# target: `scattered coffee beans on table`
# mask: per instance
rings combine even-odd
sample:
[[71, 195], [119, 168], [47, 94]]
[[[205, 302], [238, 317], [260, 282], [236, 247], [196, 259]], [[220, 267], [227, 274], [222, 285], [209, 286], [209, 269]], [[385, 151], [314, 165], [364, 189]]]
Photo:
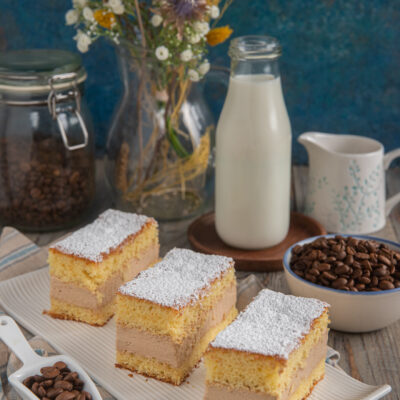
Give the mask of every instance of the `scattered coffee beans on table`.
[[27, 387], [38, 397], [43, 400], [91, 400], [92, 398], [91, 394], [83, 390], [84, 382], [80, 379], [77, 372], [71, 372], [71, 371], [64, 362], [56, 362], [53, 366], [40, 368], [41, 375], [30, 376], [23, 381], [23, 384]]
[[338, 235], [332, 238], [319, 238], [308, 244], [295, 246], [292, 250], [290, 265], [294, 273], [310, 282], [324, 286], [347, 291], [377, 291], [393, 289], [400, 287], [400, 253], [392, 250], [385, 244], [370, 240], [362, 240], [351, 237], [343, 237]]

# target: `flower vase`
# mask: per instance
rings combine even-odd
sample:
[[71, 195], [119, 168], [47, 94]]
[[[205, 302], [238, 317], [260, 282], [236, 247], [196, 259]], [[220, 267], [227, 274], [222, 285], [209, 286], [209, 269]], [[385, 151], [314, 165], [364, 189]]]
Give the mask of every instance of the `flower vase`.
[[106, 175], [112, 189], [116, 206], [121, 209], [152, 216], [160, 220], [174, 220], [194, 216], [202, 212], [212, 195], [213, 173], [214, 119], [202, 94], [202, 84], [176, 79], [175, 89], [171, 94], [157, 88], [152, 77], [157, 74], [156, 65], [139, 49], [129, 46], [118, 46], [116, 50], [124, 92], [113, 118], [108, 138], [106, 161]]

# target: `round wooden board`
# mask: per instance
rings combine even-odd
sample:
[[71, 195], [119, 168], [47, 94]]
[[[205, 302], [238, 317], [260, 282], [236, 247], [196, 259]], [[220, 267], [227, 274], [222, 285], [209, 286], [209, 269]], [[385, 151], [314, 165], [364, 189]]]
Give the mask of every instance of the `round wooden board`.
[[200, 252], [208, 254], [216, 254], [231, 257], [235, 260], [235, 265], [236, 269], [245, 271], [268, 272], [282, 270], [282, 261], [284, 253], [292, 244], [309, 237], [326, 234], [326, 231], [320, 223], [309, 217], [296, 212], [291, 212], [291, 221], [288, 234], [284, 241], [273, 247], [259, 250], [244, 250], [231, 247], [225, 244], [218, 236], [215, 227], [215, 214], [212, 212], [201, 216], [191, 223], [188, 229], [188, 239], [194, 249]]

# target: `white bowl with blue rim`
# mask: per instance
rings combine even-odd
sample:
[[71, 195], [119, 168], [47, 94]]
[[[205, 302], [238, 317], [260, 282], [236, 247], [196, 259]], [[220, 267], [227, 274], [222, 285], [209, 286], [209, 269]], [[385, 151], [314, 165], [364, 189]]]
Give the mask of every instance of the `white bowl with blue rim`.
[[[320, 237], [333, 238], [337, 235], [331, 234], [313, 237], [297, 242], [287, 250], [284, 256], [283, 261], [284, 270], [286, 279], [292, 294], [298, 296], [316, 298], [326, 302], [331, 305], [330, 312], [331, 328], [339, 331], [348, 332], [367, 332], [377, 330], [383, 328], [400, 319], [400, 288], [375, 292], [351, 292], [335, 289], [312, 283], [300, 277], [294, 273], [290, 266], [290, 261], [293, 248], [298, 245], [302, 246], [315, 240]], [[375, 237], [359, 235], [340, 235], [344, 237], [351, 236], [357, 239], [366, 240], [373, 240], [379, 243], [384, 243], [391, 249], [400, 252], [400, 244], [395, 242]]]

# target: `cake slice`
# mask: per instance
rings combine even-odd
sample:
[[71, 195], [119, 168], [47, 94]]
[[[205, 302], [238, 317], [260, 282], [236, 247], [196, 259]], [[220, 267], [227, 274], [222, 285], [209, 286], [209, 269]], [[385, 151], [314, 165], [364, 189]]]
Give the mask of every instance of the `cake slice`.
[[115, 298], [117, 290], [123, 283], [132, 279], [140, 272], [156, 262], [159, 256], [158, 226], [155, 220], [146, 216], [109, 209], [103, 213], [92, 223], [81, 229], [50, 247], [48, 260], [50, 267], [50, 292], [51, 308], [46, 313], [55, 318], [68, 319], [79, 321], [98, 326], [104, 325], [113, 315], [115, 311]]
[[177, 385], [181, 384], [193, 368], [199, 361], [211, 340], [236, 317], [236, 283], [233, 260], [226, 257], [200, 254], [186, 249], [172, 249], [164, 259], [142, 273], [135, 279], [122, 286], [118, 291], [116, 320], [117, 326], [117, 366], [151, 377]]
[[216, 337], [205, 354], [206, 378], [206, 400], [303, 400], [312, 392], [314, 387], [324, 376], [328, 334], [328, 304], [315, 299], [295, 297], [265, 289], [259, 293], [252, 303], [238, 316], [236, 320]]

